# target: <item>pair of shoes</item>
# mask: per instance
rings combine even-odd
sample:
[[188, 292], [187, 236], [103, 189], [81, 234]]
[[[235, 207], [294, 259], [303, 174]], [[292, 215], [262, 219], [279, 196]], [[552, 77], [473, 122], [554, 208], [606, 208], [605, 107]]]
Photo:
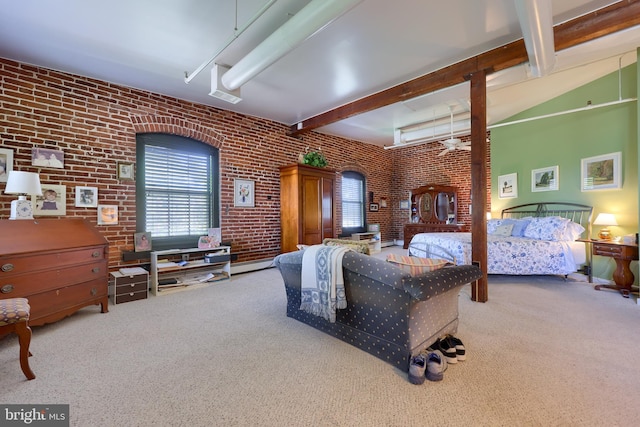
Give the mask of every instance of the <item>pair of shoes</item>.
[[425, 380], [425, 371], [427, 367], [427, 355], [423, 353], [419, 353], [418, 355], [412, 357], [409, 368], [408, 377], [409, 381], [413, 384], [423, 384]]
[[457, 363], [457, 354], [455, 344], [449, 339], [449, 335], [439, 339], [433, 344], [432, 348], [441, 352], [445, 359], [448, 364], [453, 364]]
[[426, 374], [426, 378], [431, 381], [440, 381], [443, 379], [443, 375], [447, 368], [448, 364], [443, 354], [438, 350], [433, 350], [428, 353]]
[[452, 344], [453, 344], [456, 352], [456, 359], [459, 361], [465, 361], [466, 359], [466, 350], [464, 345], [460, 339], [451, 335], [448, 335], [449, 340], [451, 345]]
[[451, 335], [446, 335], [446, 336], [437, 340], [433, 347], [435, 349], [440, 350], [443, 354], [448, 364], [454, 364], [460, 361], [466, 361], [466, 350], [462, 341], [458, 338]]

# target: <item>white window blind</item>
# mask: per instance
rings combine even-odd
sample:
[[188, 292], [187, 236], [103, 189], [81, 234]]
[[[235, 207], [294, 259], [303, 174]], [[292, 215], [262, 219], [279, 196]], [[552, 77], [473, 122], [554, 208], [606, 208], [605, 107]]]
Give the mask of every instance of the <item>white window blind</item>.
[[206, 235], [211, 224], [212, 198], [212, 165], [211, 156], [206, 153], [193, 152], [153, 145], [145, 145], [144, 188], [146, 203], [145, 221], [146, 229], [154, 238], [168, 238], [180, 236], [197, 236]]
[[355, 174], [343, 173], [342, 184], [342, 228], [364, 227], [365, 220], [364, 215], [364, 179]]

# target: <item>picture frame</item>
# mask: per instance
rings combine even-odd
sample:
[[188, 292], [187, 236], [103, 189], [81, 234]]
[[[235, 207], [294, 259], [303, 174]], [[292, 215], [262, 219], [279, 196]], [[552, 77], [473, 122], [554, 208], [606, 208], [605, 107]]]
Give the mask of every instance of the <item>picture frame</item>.
[[408, 210], [410, 207], [410, 200], [401, 200], [400, 203], [399, 208], [403, 210]]
[[239, 207], [255, 207], [255, 185], [254, 181], [238, 179], [234, 179], [234, 206]]
[[118, 205], [98, 205], [97, 212], [97, 221], [98, 225], [118, 225]]
[[9, 172], [13, 170], [13, 149], [6, 149], [0, 148], [0, 182], [7, 182]]
[[379, 210], [379, 204], [377, 203], [370, 203], [369, 206], [369, 211], [374, 212], [380, 211]]
[[32, 166], [43, 167], [55, 168], [62, 169], [64, 168], [64, 153], [62, 150], [58, 150], [36, 147], [32, 148]]
[[98, 207], [98, 187], [81, 187], [79, 186], [75, 188], [75, 207]]
[[127, 180], [131, 181], [134, 180], [134, 164], [127, 162], [117, 162], [117, 176], [119, 180]]
[[139, 232], [134, 234], [134, 252], [146, 252], [152, 250], [152, 241], [150, 232]]
[[500, 175], [498, 178], [498, 190], [500, 199], [513, 198], [518, 198], [518, 192], [517, 173], [510, 173], [512, 174]]
[[41, 195], [31, 195], [33, 216], [62, 216], [66, 215], [66, 186], [42, 183], [41, 185], [42, 193]]
[[555, 191], [559, 190], [559, 166], [554, 166], [531, 170], [531, 192]]
[[581, 159], [581, 191], [591, 191], [615, 189], [619, 189], [622, 187], [621, 160], [621, 151], [607, 154], [585, 158]]

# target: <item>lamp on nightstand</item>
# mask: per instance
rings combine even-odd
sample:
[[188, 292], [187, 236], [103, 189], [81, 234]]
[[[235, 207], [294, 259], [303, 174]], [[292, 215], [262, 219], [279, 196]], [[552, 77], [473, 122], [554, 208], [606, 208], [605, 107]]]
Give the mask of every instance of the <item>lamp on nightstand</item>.
[[596, 225], [600, 225], [605, 226], [599, 231], [598, 237], [602, 240], [611, 240], [612, 237], [608, 226], [617, 226], [618, 224], [613, 214], [605, 213], [600, 213], [597, 217], [593, 224]]
[[33, 219], [32, 208], [31, 201], [27, 200], [27, 195], [42, 195], [41, 185], [38, 174], [33, 172], [13, 171], [13, 170], [8, 173], [7, 183], [4, 194], [19, 194], [18, 199], [11, 202], [11, 214], [9, 219], [13, 220], [20, 219]]

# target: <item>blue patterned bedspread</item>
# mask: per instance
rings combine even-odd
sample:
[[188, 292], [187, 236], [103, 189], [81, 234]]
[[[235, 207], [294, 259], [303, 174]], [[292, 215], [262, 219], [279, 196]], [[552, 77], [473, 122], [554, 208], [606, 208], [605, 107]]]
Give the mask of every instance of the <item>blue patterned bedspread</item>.
[[[487, 241], [488, 274], [525, 275], [564, 275], [576, 272], [577, 268], [571, 248], [570, 242], [560, 241], [548, 241], [519, 237], [505, 237], [488, 234]], [[414, 236], [409, 247], [409, 255], [425, 257], [425, 244], [430, 244], [442, 247], [451, 253], [455, 257], [458, 264], [471, 264], [471, 233], [421, 233]]]

